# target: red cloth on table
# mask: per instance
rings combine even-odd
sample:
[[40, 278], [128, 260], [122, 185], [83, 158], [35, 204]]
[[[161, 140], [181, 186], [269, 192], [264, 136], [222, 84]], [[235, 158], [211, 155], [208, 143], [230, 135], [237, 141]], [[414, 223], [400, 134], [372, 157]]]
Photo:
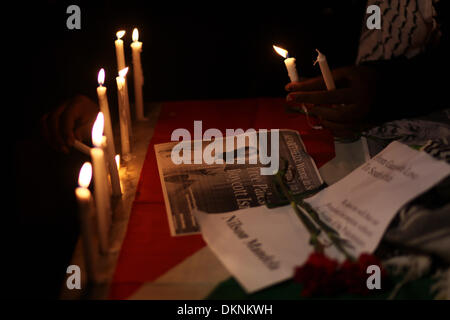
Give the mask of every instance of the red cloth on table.
[[311, 130], [304, 115], [285, 112], [285, 99], [279, 98], [258, 98], [256, 99], [201, 101], [184, 101], [163, 103], [158, 121], [148, 149], [145, 161], [142, 169], [135, 199], [131, 211], [127, 233], [124, 240], [110, 291], [110, 299], [125, 299], [131, 295], [143, 284], [154, 280], [206, 245], [200, 235], [195, 235], [171, 237], [165, 207], [162, 189], [159, 176], [154, 149], [155, 144], [169, 142], [173, 131], [178, 128], [187, 128], [193, 136], [193, 125], [195, 120], [202, 120], [203, 132], [210, 128], [217, 128], [225, 134], [225, 129], [293, 129], [299, 131], [309, 154], [313, 157], [318, 167], [330, 160], [334, 157], [334, 145], [332, 136], [327, 130]]

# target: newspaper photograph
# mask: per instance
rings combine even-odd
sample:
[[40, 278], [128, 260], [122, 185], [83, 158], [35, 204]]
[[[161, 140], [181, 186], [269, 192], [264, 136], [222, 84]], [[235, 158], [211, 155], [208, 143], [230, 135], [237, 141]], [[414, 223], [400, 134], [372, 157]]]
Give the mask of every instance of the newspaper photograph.
[[[176, 236], [199, 233], [199, 227], [194, 216], [194, 211], [199, 210], [208, 214], [216, 214], [265, 205], [266, 201], [277, 202], [277, 193], [272, 192], [273, 188], [273, 175], [262, 175], [260, 168], [269, 166], [257, 161], [250, 161], [257, 159], [260, 151], [259, 144], [251, 144], [252, 139], [244, 132], [245, 146], [241, 146], [237, 143], [232, 151], [228, 147], [229, 136], [217, 140], [224, 144], [223, 153], [214, 155], [225, 160], [227, 153], [232, 152], [236, 157], [234, 163], [212, 164], [175, 164], [171, 157], [173, 148], [181, 142], [177, 141], [155, 145], [155, 150], [169, 224], [172, 236]], [[322, 185], [323, 181], [313, 160], [308, 154], [301, 138], [297, 131], [283, 129], [279, 131], [279, 156], [277, 161], [287, 162], [287, 173], [288, 183], [292, 192], [298, 194], [316, 189]], [[211, 141], [202, 141], [200, 146], [204, 149], [208, 147]], [[267, 135], [269, 146], [265, 149], [270, 151], [271, 135]], [[245, 157], [245, 161], [238, 161], [239, 155]], [[254, 134], [258, 137], [261, 133], [255, 130]], [[187, 143], [194, 144], [194, 140]], [[234, 136], [235, 140], [240, 136]]]

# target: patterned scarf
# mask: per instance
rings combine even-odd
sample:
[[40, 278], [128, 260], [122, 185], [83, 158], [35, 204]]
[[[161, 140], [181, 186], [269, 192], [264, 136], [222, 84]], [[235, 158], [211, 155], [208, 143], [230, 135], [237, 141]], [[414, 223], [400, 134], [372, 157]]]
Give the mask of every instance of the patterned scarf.
[[361, 35], [356, 64], [360, 64], [366, 61], [383, 60], [388, 60], [397, 57], [401, 57], [412, 58], [420, 53], [435, 39], [439, 39], [440, 35], [438, 25], [435, 19], [436, 12], [433, 6], [438, 0], [369, 0], [367, 5], [379, 5], [381, 13], [381, 29], [368, 29], [365, 24]]

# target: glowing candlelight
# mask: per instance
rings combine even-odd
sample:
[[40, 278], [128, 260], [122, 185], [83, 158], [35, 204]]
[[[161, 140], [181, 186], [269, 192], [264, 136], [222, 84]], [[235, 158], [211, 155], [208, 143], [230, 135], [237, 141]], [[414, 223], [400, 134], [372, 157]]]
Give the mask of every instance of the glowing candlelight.
[[288, 51], [279, 47], [278, 47], [274, 45], [273, 46], [274, 50], [281, 56], [284, 58], [287, 58], [288, 54]]
[[85, 162], [80, 170], [78, 181], [78, 183], [81, 188], [88, 188], [90, 184], [92, 176], [92, 167], [91, 163], [87, 162]]
[[119, 69], [118, 75], [119, 73], [119, 77], [124, 78], [125, 78], [128, 72], [129, 68], [127, 67], [125, 68], [124, 68], [120, 70]]
[[273, 45], [274, 50], [281, 56], [285, 58], [284, 62], [286, 66], [288, 73], [291, 82], [297, 82], [300, 80], [299, 79], [296, 67], [296, 59], [293, 57], [289, 57], [288, 51], [282, 48]]
[[116, 33], [117, 39], [120, 39], [125, 35], [126, 31], [122, 30], [120, 31], [119, 31]]
[[97, 79], [100, 87], [104, 84], [105, 76], [105, 72], [103, 68], [101, 68], [98, 73], [98, 75]]
[[120, 156], [118, 153], [115, 157], [115, 159], [116, 165], [118, 170], [120, 170]]
[[93, 144], [97, 147], [101, 147], [102, 140], [104, 127], [104, 116], [102, 112], [99, 112], [93, 126], [92, 133], [92, 140]]

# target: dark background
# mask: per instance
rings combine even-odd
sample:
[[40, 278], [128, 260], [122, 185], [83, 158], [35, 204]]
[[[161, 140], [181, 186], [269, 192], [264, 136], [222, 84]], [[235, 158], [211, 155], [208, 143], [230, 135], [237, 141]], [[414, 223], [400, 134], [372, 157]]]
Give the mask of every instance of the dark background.
[[[12, 169], [15, 195], [13, 202], [15, 224], [10, 228], [14, 233], [7, 244], [14, 254], [6, 263], [14, 272], [9, 274], [17, 291], [11, 292], [12, 296], [35, 298], [57, 298], [69, 263], [78, 233], [77, 209], [73, 193], [81, 164], [87, 160], [80, 154], [65, 155], [50, 149], [39, 136], [38, 123], [40, 117], [66, 99], [81, 93], [89, 96], [96, 101], [97, 74], [101, 67], [105, 68], [109, 99], [113, 118], [117, 117], [115, 105], [117, 101], [115, 79], [117, 73], [114, 43], [116, 31], [124, 29], [128, 32], [124, 38], [127, 63], [131, 64], [131, 31], [138, 26], [143, 44], [142, 60], [145, 78], [144, 97], [146, 101], [241, 98], [271, 96], [280, 97], [285, 95], [284, 86], [289, 81], [283, 61], [272, 49], [273, 43], [285, 48], [297, 59], [297, 67], [301, 78], [320, 75], [319, 67], [312, 65], [316, 56], [315, 47], [325, 53], [332, 68], [353, 63], [356, 56], [358, 40], [364, 15], [365, 1], [314, 1], [289, 2], [207, 2], [183, 7], [174, 1], [158, 7], [149, 1], [123, 1], [119, 3], [107, 1], [36, 1], [32, 3], [17, 2], [15, 5], [1, 8], [8, 25], [3, 34], [4, 51], [10, 53], [3, 61], [7, 71], [3, 73], [12, 87], [3, 91], [4, 99], [4, 123], [14, 123], [14, 131], [5, 136], [15, 141]], [[71, 4], [78, 4], [81, 9], [81, 30], [67, 30], [66, 25], [66, 7]]]
[[[27, 83], [27, 93], [22, 104], [35, 113], [50, 110], [60, 101], [78, 93], [87, 94], [96, 100], [97, 72], [101, 67], [105, 68], [110, 101], [116, 101], [115, 78], [117, 74], [114, 44], [116, 30], [127, 30], [124, 40], [126, 63], [131, 65], [131, 34], [134, 27], [138, 27], [143, 45], [142, 60], [145, 78], [144, 97], [146, 101], [241, 98], [261, 96], [284, 96], [284, 84], [289, 82], [282, 58], [273, 52], [272, 45], [276, 44], [287, 49], [297, 60], [297, 66], [300, 77], [309, 77], [321, 74], [319, 68], [313, 65], [317, 48], [326, 54], [331, 67], [353, 64], [356, 56], [358, 39], [364, 17], [365, 1], [315, 1], [288, 2], [208, 2], [182, 7], [176, 2], [167, 4], [163, 7], [154, 5], [154, 1], [83, 1], [79, 2], [51, 1], [26, 6], [14, 13], [19, 17], [13, 29], [19, 30], [16, 44], [23, 48], [16, 52], [26, 53], [18, 66], [22, 72], [14, 72], [13, 76], [25, 74], [25, 78], [17, 79], [18, 83]], [[66, 9], [69, 4], [78, 4], [81, 9], [81, 30], [67, 30], [66, 25]], [[132, 75], [129, 80], [132, 86]]]

